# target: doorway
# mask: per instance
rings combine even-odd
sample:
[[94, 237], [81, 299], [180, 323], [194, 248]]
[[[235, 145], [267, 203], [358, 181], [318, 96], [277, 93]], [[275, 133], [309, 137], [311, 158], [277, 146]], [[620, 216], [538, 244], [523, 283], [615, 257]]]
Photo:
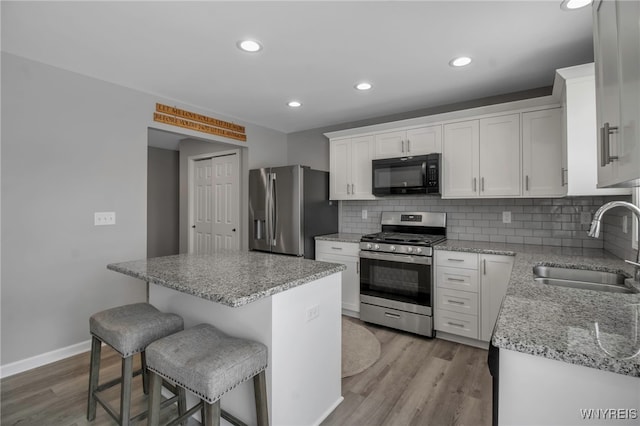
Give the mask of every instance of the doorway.
[[238, 150], [189, 157], [188, 167], [189, 183], [189, 209], [190, 227], [188, 248], [190, 253], [199, 254], [210, 254], [222, 250], [238, 250], [240, 246], [239, 242], [240, 202], [240, 154]]

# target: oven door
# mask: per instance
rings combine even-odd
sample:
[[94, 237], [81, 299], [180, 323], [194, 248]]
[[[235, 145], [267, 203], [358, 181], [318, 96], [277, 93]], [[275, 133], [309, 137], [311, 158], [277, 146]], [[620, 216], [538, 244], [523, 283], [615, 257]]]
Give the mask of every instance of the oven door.
[[432, 315], [432, 295], [433, 291], [432, 274], [432, 257], [418, 256], [361, 251], [360, 256], [361, 265], [360, 278], [360, 292], [362, 300], [377, 301], [390, 301], [384, 305], [411, 312], [419, 313], [425, 315]]

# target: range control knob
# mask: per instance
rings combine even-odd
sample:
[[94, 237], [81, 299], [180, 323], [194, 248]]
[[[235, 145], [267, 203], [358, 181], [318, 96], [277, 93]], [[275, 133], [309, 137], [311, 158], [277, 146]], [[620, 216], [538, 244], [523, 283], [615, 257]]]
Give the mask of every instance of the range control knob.
[[371, 243], [367, 243], [366, 247], [367, 249], [371, 249], [372, 248], [372, 244]]
[[390, 251], [394, 252], [396, 251], [396, 247], [392, 245], [391, 247], [390, 245]]
[[416, 253], [422, 253], [422, 248], [416, 248]]
[[375, 244], [374, 249], [378, 250], [379, 248], [380, 250], [380, 246], [377, 244]]
[[413, 252], [413, 248], [411, 247], [407, 247], [406, 249], [407, 253], [411, 253]]

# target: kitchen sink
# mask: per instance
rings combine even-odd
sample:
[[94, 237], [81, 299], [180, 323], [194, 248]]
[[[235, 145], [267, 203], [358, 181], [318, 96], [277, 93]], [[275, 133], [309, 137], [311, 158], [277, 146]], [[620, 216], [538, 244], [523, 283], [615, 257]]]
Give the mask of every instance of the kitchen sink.
[[622, 293], [638, 293], [638, 290], [626, 286], [624, 282], [627, 277], [623, 274], [599, 271], [546, 266], [541, 265], [533, 267], [534, 280], [542, 284], [591, 290], [600, 291]]

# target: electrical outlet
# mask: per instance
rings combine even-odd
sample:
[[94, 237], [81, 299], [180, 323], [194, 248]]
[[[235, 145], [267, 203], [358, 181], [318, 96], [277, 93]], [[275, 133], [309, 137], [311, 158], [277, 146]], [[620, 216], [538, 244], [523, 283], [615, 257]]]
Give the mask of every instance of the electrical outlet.
[[319, 317], [320, 312], [319, 311], [319, 305], [313, 305], [315, 306], [308, 307], [306, 311], [306, 321], [308, 322], [315, 319]]
[[628, 234], [628, 216], [626, 215], [624, 215], [622, 219], [622, 232], [626, 234], [627, 232]]
[[361, 216], [362, 214], [362, 219], [367, 219], [368, 215], [368, 213], [366, 209], [362, 209]]
[[116, 221], [116, 216], [115, 212], [94, 212], [94, 225], [96, 226], [111, 225], [115, 225]]
[[591, 213], [587, 211], [588, 212], [581, 212], [580, 215], [580, 224], [583, 225], [590, 225], [591, 221]]
[[511, 222], [511, 212], [509, 211], [503, 211], [502, 216], [502, 220], [504, 224], [510, 224]]

